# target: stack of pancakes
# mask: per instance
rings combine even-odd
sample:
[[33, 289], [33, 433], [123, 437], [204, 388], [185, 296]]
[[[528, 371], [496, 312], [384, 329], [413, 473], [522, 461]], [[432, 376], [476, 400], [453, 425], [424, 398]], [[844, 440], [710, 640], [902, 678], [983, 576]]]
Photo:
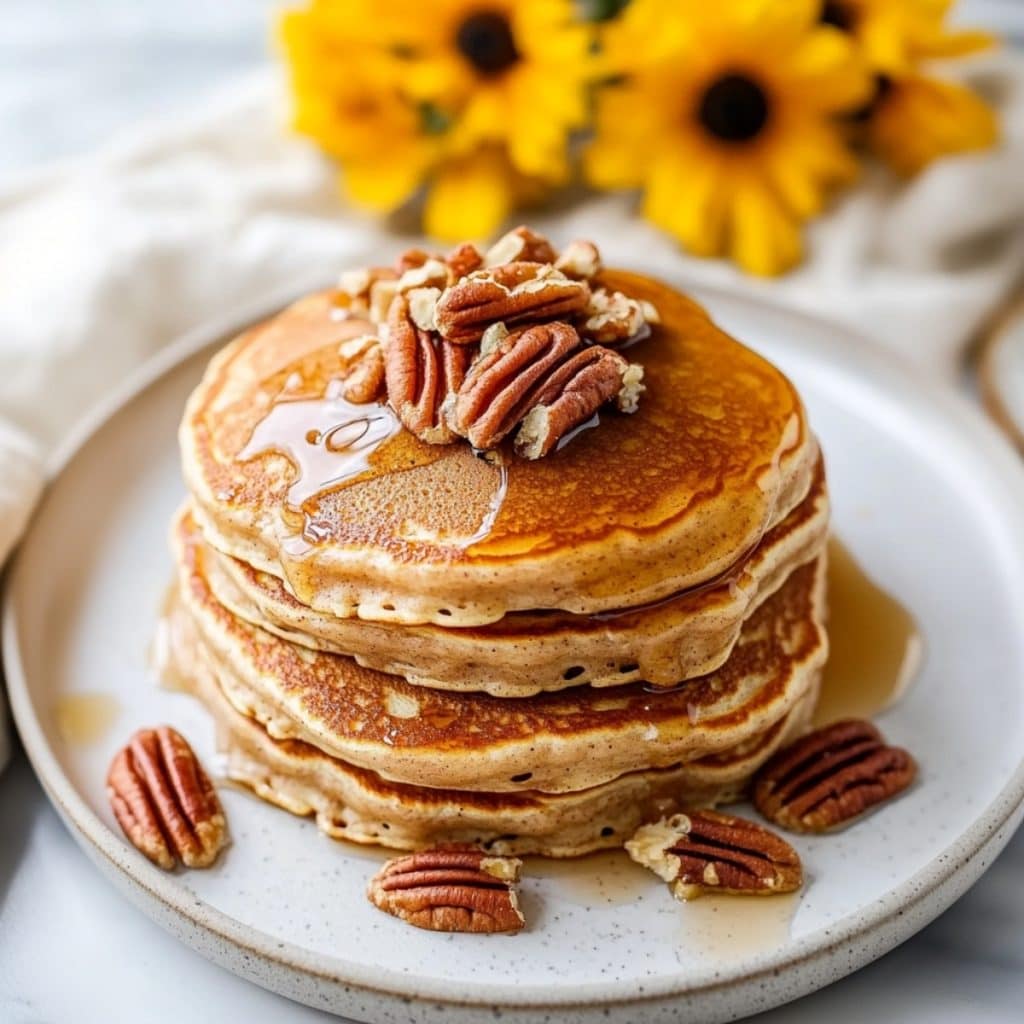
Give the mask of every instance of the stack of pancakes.
[[500, 451], [482, 459], [465, 444], [430, 446], [403, 430], [387, 405], [351, 405], [332, 386], [344, 369], [344, 341], [367, 331], [367, 324], [338, 317], [331, 292], [312, 295], [236, 339], [214, 358], [187, 406], [180, 437], [190, 500], [173, 527], [179, 581], [170, 621], [176, 672], [217, 718], [232, 777], [275, 804], [315, 819], [332, 836], [408, 849], [443, 841], [480, 842], [499, 852], [569, 856], [623, 843], [640, 824], [687, 806], [735, 800], [763, 761], [809, 722], [827, 649], [823, 620], [828, 503], [820, 455], [795, 389], [778, 370], [718, 330], [699, 306], [665, 286], [639, 275], [605, 271], [602, 283], [656, 304], [662, 323], [628, 355], [645, 367], [646, 392], [635, 415], [606, 414], [546, 458], [531, 463]]

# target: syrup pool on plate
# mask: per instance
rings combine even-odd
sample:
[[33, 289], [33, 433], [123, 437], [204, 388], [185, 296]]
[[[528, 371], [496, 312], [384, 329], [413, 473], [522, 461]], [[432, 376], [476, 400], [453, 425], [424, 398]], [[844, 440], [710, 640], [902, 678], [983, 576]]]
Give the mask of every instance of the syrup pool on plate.
[[57, 732], [66, 743], [77, 746], [87, 746], [98, 742], [106, 736], [120, 713], [120, 702], [113, 694], [101, 692], [68, 693], [58, 698], [54, 710]]
[[869, 578], [850, 553], [838, 540], [829, 543], [828, 596], [828, 629], [830, 653], [823, 675], [821, 692], [814, 717], [816, 725], [847, 718], [869, 718], [890, 706], [904, 694], [920, 667], [923, 649], [922, 639], [914, 618], [898, 600]]

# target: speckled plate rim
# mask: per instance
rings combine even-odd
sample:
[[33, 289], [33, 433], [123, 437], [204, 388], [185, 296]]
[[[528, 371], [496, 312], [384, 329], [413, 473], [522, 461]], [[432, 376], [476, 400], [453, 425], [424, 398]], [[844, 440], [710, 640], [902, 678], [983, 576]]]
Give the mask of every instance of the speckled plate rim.
[[978, 365], [978, 383], [983, 403], [989, 414], [1019, 448], [1024, 453], [1024, 411], [1018, 409], [1016, 414], [1011, 410], [1005, 397], [1005, 393], [999, 382], [997, 365], [999, 348], [1009, 342], [1014, 331], [1024, 336], [1024, 291], [1006, 307], [997, 319], [995, 325], [983, 343]]
[[[299, 1001], [344, 1013], [367, 1012], [362, 1000], [409, 1009], [415, 1004], [463, 1019], [483, 1007], [501, 1008], [503, 1020], [540, 1020], [544, 1010], [571, 1010], [577, 1019], [607, 1019], [611, 1011], [642, 1005], [647, 1011], [701, 1008], [701, 1021], [725, 1020], [780, 1004], [840, 978], [895, 947], [947, 908], [981, 876], [1024, 817], [1024, 757], [997, 795], [950, 845], [924, 868], [861, 910], [852, 912], [833, 927], [799, 939], [781, 954], [763, 954], [724, 969], [710, 967], [683, 983], [670, 977], [639, 982], [594, 982], [557, 995], [548, 986], [460, 984], [379, 967], [367, 968], [317, 954], [252, 928], [205, 903], [131, 849], [90, 808], [63, 771], [32, 706], [31, 689], [19, 651], [17, 601], [20, 558], [15, 555], [4, 582], [0, 644], [13, 717], [31, 763], [48, 796], [77, 841], [100, 869], [161, 925], [211, 959], [246, 978]], [[896, 393], [946, 424], [955, 423], [959, 438], [1000, 477], [1010, 506], [1024, 507], [1024, 471], [1014, 450], [978, 410], [949, 387], [921, 381], [909, 367], [853, 331], [764, 299], [678, 282], [700, 300], [743, 308], [749, 313], [800, 320], [815, 327], [832, 373], [859, 375], [873, 387]], [[102, 425], [122, 407], [187, 358], [267, 316], [306, 291], [326, 285], [319, 273], [192, 331], [164, 349], [111, 392], [70, 434], [48, 463], [48, 477], [54, 480]], [[1004, 524], [1024, 566], [1024, 520], [1017, 526], [1011, 513]], [[335, 998], [326, 1000], [320, 986], [328, 986]], [[746, 1010], [736, 1010], [741, 989]]]

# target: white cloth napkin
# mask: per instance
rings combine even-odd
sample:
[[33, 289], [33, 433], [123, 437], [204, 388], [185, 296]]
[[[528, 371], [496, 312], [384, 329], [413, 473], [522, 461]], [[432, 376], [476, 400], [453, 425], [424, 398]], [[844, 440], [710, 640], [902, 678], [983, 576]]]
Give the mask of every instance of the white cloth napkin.
[[[242, 82], [209, 102], [201, 114], [126, 141], [95, 157], [54, 168], [0, 190], [0, 563], [6, 558], [39, 494], [46, 455], [113, 382], [186, 329], [322, 268], [325, 275], [370, 259], [377, 263], [418, 240], [344, 207], [337, 197], [333, 170], [310, 146], [284, 132], [279, 82], [268, 73]], [[1001, 107], [1005, 142], [994, 152], [945, 160], [905, 187], [877, 173], [809, 229], [809, 260], [798, 270], [780, 281], [753, 281], [723, 262], [693, 260], [635, 214], [635, 201], [625, 196], [600, 196], [532, 219], [558, 242], [593, 237], [617, 264], [651, 268], [673, 278], [753, 291], [850, 324], [917, 362], [923, 373], [953, 377], [973, 332], [1003, 300], [1024, 265], [1024, 55], [1001, 54], [973, 66]]]

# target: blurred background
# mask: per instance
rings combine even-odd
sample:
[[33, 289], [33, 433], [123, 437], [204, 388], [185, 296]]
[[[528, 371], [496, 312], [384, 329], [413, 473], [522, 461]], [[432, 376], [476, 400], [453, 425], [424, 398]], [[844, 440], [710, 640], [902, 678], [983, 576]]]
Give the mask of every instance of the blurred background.
[[[284, 6], [276, 0], [98, 0], [0, 0], [0, 177], [30, 170], [53, 159], [77, 155], [103, 144], [119, 131], [185, 111], [215, 87], [272, 62], [272, 15]], [[960, 0], [952, 21], [992, 29], [1020, 45], [1024, 40], [1024, 3], [1019, 0]]]

